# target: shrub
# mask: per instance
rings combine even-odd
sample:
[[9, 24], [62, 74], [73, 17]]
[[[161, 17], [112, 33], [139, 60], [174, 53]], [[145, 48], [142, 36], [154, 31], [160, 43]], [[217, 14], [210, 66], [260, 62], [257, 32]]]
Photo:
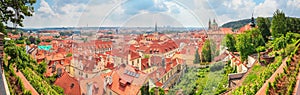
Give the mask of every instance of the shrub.
[[67, 57], [71, 57], [72, 55], [72, 53], [69, 53], [65, 56]]
[[211, 72], [222, 70], [224, 68], [224, 64], [222, 62], [218, 62], [214, 64], [210, 67], [210, 71], [213, 71]]

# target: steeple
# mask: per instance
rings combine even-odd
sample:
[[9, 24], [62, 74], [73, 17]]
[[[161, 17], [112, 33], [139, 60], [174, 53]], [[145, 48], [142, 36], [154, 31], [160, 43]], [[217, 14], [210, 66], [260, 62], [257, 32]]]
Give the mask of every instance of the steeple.
[[158, 32], [157, 26], [157, 22], [155, 22], [155, 32]]
[[213, 19], [213, 23], [216, 23], [215, 19]]
[[208, 26], [208, 30], [212, 29], [211, 28], [211, 20], [209, 18]]
[[253, 29], [256, 25], [255, 24], [255, 20], [253, 16], [253, 12], [252, 14], [252, 18], [251, 19], [250, 25]]

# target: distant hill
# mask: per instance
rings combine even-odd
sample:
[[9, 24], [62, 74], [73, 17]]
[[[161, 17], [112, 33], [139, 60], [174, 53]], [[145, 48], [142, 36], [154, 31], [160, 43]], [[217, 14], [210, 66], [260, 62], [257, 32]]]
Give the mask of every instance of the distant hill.
[[[223, 24], [221, 27], [228, 28], [232, 28], [233, 30], [238, 29], [247, 24], [250, 23], [251, 19], [244, 19], [242, 20], [234, 21]], [[271, 17], [267, 17], [271, 20], [273, 19]]]

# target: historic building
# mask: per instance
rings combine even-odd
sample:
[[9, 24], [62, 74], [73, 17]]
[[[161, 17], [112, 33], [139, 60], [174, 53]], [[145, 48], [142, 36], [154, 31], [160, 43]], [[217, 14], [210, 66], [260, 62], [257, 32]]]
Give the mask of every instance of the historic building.
[[214, 18], [212, 23], [210, 19], [209, 18], [209, 22], [208, 25], [209, 23], [208, 30], [209, 31], [215, 31], [219, 30], [218, 24], [217, 24], [215, 19]]

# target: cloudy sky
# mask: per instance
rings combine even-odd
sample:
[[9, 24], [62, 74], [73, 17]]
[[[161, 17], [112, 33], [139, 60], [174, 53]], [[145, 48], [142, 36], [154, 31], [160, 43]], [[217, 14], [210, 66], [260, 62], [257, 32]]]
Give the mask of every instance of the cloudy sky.
[[206, 27], [209, 19], [215, 19], [220, 25], [227, 22], [240, 19], [251, 18], [253, 12], [255, 17], [262, 16], [272, 16], [276, 9], [280, 9], [284, 11], [287, 16], [300, 17], [300, 0], [37, 0], [35, 7], [35, 14], [31, 17], [26, 17], [24, 24], [26, 28], [56, 27], [74, 27], [97, 26], [118, 26], [122, 27], [129, 26], [152, 26], [156, 23], [160, 26], [170, 26], [193, 27]]

